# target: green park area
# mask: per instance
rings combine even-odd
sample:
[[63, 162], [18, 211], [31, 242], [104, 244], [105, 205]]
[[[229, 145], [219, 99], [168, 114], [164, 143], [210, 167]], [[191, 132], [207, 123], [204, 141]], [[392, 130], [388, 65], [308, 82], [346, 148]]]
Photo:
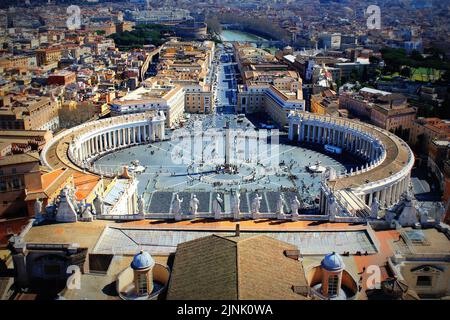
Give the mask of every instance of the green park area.
[[167, 30], [166, 26], [153, 24], [151, 25], [145, 24], [135, 25], [134, 30], [130, 31], [119, 32], [108, 36], [113, 39], [116, 45], [122, 49], [126, 49], [141, 48], [145, 45], [153, 44], [153, 45], [157, 46], [161, 45], [164, 41], [162, 39], [161, 32]]
[[420, 68], [411, 68], [411, 75], [410, 79], [416, 81], [431, 82], [440, 80], [443, 74], [444, 74], [444, 70], [437, 70], [437, 69], [418, 67]]
[[[395, 77], [402, 76], [414, 81], [428, 82], [432, 82], [441, 80], [446, 70], [440, 70], [429, 68], [422, 68], [424, 67], [417, 68], [404, 67], [401, 72], [396, 72], [389, 74], [384, 74], [380, 79], [388, 81]], [[409, 68], [409, 71], [404, 71], [405, 68]]]
[[393, 77], [398, 76], [402, 76], [411, 80], [425, 82], [433, 82], [442, 80], [446, 72], [450, 72], [450, 61], [441, 53], [435, 51], [423, 55], [414, 50], [411, 54], [407, 54], [405, 50], [402, 49], [386, 48], [381, 50], [383, 59], [385, 63], [385, 67], [383, 71], [383, 79], [388, 80]]

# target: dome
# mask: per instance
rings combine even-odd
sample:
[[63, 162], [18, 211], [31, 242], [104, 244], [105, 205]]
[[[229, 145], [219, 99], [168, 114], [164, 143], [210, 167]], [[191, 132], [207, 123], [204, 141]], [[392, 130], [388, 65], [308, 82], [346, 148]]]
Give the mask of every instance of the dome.
[[140, 270], [144, 269], [151, 268], [155, 265], [155, 262], [149, 253], [141, 250], [140, 253], [139, 253], [135, 255], [131, 264], [131, 268], [135, 270]]
[[325, 269], [329, 271], [336, 271], [343, 270], [345, 267], [342, 257], [338, 254], [334, 252], [325, 256], [321, 263], [321, 266]]

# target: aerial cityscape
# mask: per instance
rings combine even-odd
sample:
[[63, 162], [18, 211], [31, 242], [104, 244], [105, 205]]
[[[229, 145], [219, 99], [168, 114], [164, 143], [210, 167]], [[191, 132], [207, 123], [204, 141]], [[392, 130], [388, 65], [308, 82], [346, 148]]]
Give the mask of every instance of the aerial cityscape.
[[[450, 1], [429, 0], [86, 0], [4, 0], [0, 5], [0, 300], [358, 300], [450, 300]], [[227, 309], [224, 314], [273, 314], [270, 303], [237, 310]], [[184, 306], [177, 314], [209, 317], [220, 311]]]

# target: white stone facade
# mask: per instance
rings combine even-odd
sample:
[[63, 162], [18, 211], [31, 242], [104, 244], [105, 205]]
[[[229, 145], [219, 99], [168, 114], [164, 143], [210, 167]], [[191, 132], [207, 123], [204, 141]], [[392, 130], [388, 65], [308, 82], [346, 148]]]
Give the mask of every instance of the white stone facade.
[[102, 120], [89, 124], [92, 130], [87, 130], [84, 134], [78, 135], [69, 148], [69, 158], [76, 164], [81, 167], [85, 167], [88, 161], [109, 152], [134, 145], [144, 143], [153, 142], [157, 140], [163, 140], [165, 137], [165, 117], [161, 112], [158, 116], [148, 117], [139, 117], [121, 116], [130, 121], [124, 121], [120, 123], [114, 123], [105, 126], [106, 122]]
[[320, 202], [321, 212], [328, 212], [327, 199], [332, 195], [340, 205], [342, 210], [348, 213], [349, 207], [358, 208], [370, 212], [370, 207], [376, 198], [382, 207], [387, 209], [398, 202], [402, 194], [408, 190], [410, 179], [410, 173], [414, 163], [414, 155], [406, 143], [394, 135], [382, 129], [366, 124], [346, 119], [336, 118], [302, 112], [298, 112], [290, 116], [289, 127], [289, 139], [304, 143], [319, 144], [323, 145], [327, 144], [342, 148], [342, 150], [364, 160], [366, 164], [353, 171], [338, 174], [335, 180], [324, 183]]
[[165, 117], [163, 113], [154, 111], [144, 113], [121, 116], [89, 122], [62, 132], [54, 137], [50, 142], [46, 144], [41, 154], [42, 161], [47, 167], [53, 168], [47, 161], [48, 154], [51, 148], [68, 138], [71, 140], [67, 154], [70, 161], [78, 167], [86, 169], [90, 167], [90, 163], [95, 159], [107, 153], [124, 148], [139, 144], [165, 140]]

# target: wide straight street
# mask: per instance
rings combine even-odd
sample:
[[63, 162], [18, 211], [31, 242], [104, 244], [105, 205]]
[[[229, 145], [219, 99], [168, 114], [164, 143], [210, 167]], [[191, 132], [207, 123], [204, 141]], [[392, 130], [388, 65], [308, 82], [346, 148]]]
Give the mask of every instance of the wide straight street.
[[237, 78], [238, 70], [237, 65], [234, 61], [234, 55], [232, 49], [224, 48], [225, 49], [218, 48], [218, 55], [216, 77], [213, 82], [213, 87], [215, 99], [216, 112], [221, 113], [234, 113], [237, 102]]

